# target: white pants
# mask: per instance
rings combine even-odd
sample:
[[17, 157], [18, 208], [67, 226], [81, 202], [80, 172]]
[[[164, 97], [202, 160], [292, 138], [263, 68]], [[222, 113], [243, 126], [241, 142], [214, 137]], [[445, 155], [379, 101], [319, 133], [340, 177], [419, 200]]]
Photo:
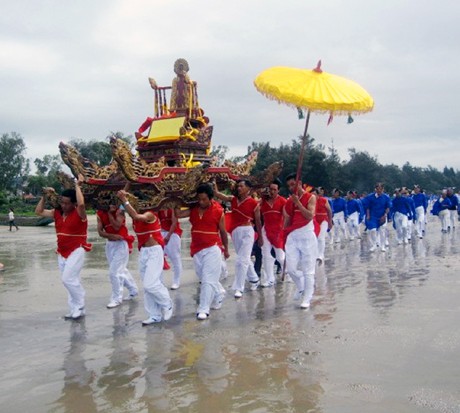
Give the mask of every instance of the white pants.
[[407, 243], [409, 237], [408, 220], [408, 216], [399, 212], [394, 213], [394, 221], [396, 232], [397, 239], [398, 243], [404, 242]]
[[376, 228], [368, 230], [370, 247], [374, 249], [379, 245], [382, 249], [386, 246], [387, 238], [387, 223], [385, 222], [386, 223], [380, 226], [380, 227], [376, 229]]
[[107, 241], [105, 250], [108, 263], [109, 263], [109, 277], [112, 288], [111, 300], [121, 302], [123, 298], [123, 287], [127, 288], [130, 294], [136, 295], [138, 291], [137, 286], [131, 274], [127, 268], [129, 257], [129, 251], [128, 244], [124, 239], [119, 241]]
[[[173, 284], [180, 285], [180, 280], [182, 272], [181, 247], [181, 238], [175, 233], [173, 233], [170, 238], [167, 244], [165, 244], [164, 250], [164, 254], [169, 258], [172, 264], [173, 270]], [[164, 238], [169, 232], [161, 230], [161, 233]]]
[[439, 211], [439, 212], [438, 216], [441, 222], [442, 230], [442, 231], [447, 232], [450, 221], [450, 211], [447, 209], [446, 209]]
[[359, 213], [356, 211], [348, 216], [347, 224], [350, 237], [350, 239], [359, 238]]
[[423, 236], [425, 229], [425, 212], [423, 206], [420, 206], [415, 209], [416, 215], [416, 220], [415, 227], [417, 234], [418, 237], [423, 237]]
[[323, 261], [324, 261], [325, 251], [326, 238], [328, 231], [328, 223], [327, 221], [323, 221], [320, 225], [320, 231], [317, 239], [318, 249], [318, 256], [317, 258]]
[[340, 237], [340, 232], [345, 240], [347, 238], [347, 234], [346, 229], [347, 225], [345, 221], [344, 212], [338, 212], [333, 214], [333, 222], [334, 226], [333, 231], [334, 235], [331, 239], [334, 238], [335, 242], [340, 242], [341, 238]]
[[70, 313], [84, 308], [85, 304], [85, 291], [81, 284], [81, 271], [83, 267], [85, 256], [85, 251], [81, 246], [71, 253], [69, 257], [65, 258], [58, 254], [58, 264], [62, 282], [68, 293], [68, 302]]
[[139, 253], [139, 266], [140, 276], [143, 284], [144, 292], [144, 306], [149, 316], [157, 321], [162, 321], [162, 309], [172, 307], [172, 302], [168, 290], [161, 281], [161, 277], [163, 269], [164, 254], [161, 245], [155, 245], [150, 247], [142, 247]]
[[456, 228], [455, 227], [455, 222], [457, 218], [457, 210], [449, 210], [449, 222], [448, 226], [452, 229]]
[[266, 234], [265, 227], [263, 227], [262, 230], [263, 245], [261, 249], [262, 251], [262, 257], [263, 271], [262, 273], [267, 283], [275, 284], [274, 268], [275, 260], [271, 253], [272, 247], [275, 252], [276, 260], [283, 266], [285, 258], [285, 253], [283, 249], [273, 247], [268, 239]]
[[222, 256], [221, 249], [217, 246], [211, 246], [213, 247], [206, 248], [196, 253], [193, 258], [196, 273], [201, 283], [199, 307], [198, 305], [197, 313], [203, 312], [209, 315], [211, 304], [220, 302], [223, 299], [222, 286], [219, 281], [221, 273], [221, 266]]
[[231, 237], [237, 256], [235, 266], [235, 278], [232, 287], [233, 290], [237, 290], [243, 292], [246, 278], [251, 282], [255, 283], [259, 280], [252, 261], [251, 260], [251, 254], [254, 242], [254, 230], [252, 226], [240, 226], [233, 230]]
[[314, 281], [316, 263], [316, 259], [318, 255], [316, 235], [313, 230], [314, 228], [313, 223], [312, 221], [307, 225], [295, 230], [290, 233], [287, 238], [285, 250], [286, 254], [286, 271], [296, 284], [298, 291], [303, 291], [303, 300], [309, 303], [313, 296], [315, 279]]

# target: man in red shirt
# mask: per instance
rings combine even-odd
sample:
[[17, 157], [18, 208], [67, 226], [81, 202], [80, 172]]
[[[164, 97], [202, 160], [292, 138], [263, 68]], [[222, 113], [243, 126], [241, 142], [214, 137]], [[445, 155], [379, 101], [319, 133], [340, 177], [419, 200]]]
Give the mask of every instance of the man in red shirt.
[[133, 220], [133, 227], [137, 237], [139, 253], [139, 270], [144, 290], [144, 306], [149, 316], [146, 320], [142, 321], [143, 326], [168, 320], [172, 317], [173, 311], [173, 304], [168, 290], [162, 282], [162, 276], [164, 257], [163, 249], [164, 245], [164, 241], [161, 235], [161, 228], [159, 220], [154, 211], [146, 211], [143, 213], [139, 213], [132, 207], [127, 199], [127, 192], [120, 190], [117, 194], [120, 200], [122, 201], [126, 211]]
[[161, 233], [164, 239], [165, 244], [164, 253], [171, 261], [174, 273], [173, 277], [173, 281], [171, 286], [171, 290], [179, 289], [182, 270], [181, 247], [181, 240], [182, 230], [173, 209], [168, 209], [166, 210], [161, 210], [157, 213], [160, 220], [161, 228]]
[[193, 259], [197, 275], [201, 283], [200, 297], [199, 304], [197, 311], [197, 319], [204, 320], [208, 318], [210, 313], [210, 309], [218, 309], [221, 307], [225, 291], [219, 281], [221, 272], [222, 251], [221, 247], [222, 245], [225, 259], [229, 258], [227, 233], [225, 227], [225, 220], [223, 208], [217, 202], [213, 200], [214, 194], [212, 187], [208, 184], [202, 184], [197, 189], [198, 205], [189, 210], [176, 210], [177, 217], [189, 217], [191, 225], [191, 240], [190, 249]]
[[[267, 198], [262, 198], [259, 205], [260, 212], [263, 222], [262, 235], [258, 240], [262, 250], [263, 273], [265, 279], [261, 286], [265, 287], [269, 287], [275, 284], [274, 268], [275, 258], [282, 266], [285, 259], [285, 253], [283, 247], [283, 210], [286, 203], [286, 199], [279, 195], [279, 190], [282, 183], [277, 179], [269, 185]], [[275, 253], [275, 257], [272, 256], [272, 247]]]
[[123, 300], [123, 287], [127, 288], [129, 292], [128, 299], [134, 299], [138, 294], [137, 286], [128, 268], [129, 254], [131, 253], [134, 237], [129, 234], [126, 226], [124, 210], [116, 205], [116, 201], [112, 201], [108, 211], [100, 210], [97, 211], [97, 229], [99, 235], [107, 240], [105, 250], [107, 259], [109, 266], [109, 277], [112, 287], [112, 293], [110, 301], [106, 307], [110, 309], [119, 306]]
[[260, 214], [258, 208], [258, 202], [250, 196], [251, 184], [249, 180], [239, 180], [237, 183], [237, 195], [226, 195], [219, 192], [215, 186], [215, 197], [227, 202], [231, 202], [231, 221], [229, 231], [231, 234], [233, 244], [237, 255], [235, 267], [235, 278], [232, 287], [235, 298], [241, 298], [243, 294], [246, 277], [251, 285], [251, 290], [256, 290], [259, 285], [259, 278], [254, 268], [253, 262], [251, 260], [251, 254], [254, 242], [255, 236], [253, 225], [256, 224], [259, 235], [260, 233]]
[[36, 207], [35, 212], [38, 216], [53, 218], [55, 222], [55, 228], [57, 236], [57, 245], [58, 263], [62, 282], [68, 293], [68, 303], [70, 311], [65, 315], [65, 319], [70, 319], [77, 320], [85, 315], [84, 309], [85, 305], [85, 291], [81, 284], [81, 272], [84, 262], [84, 252], [91, 250], [91, 244], [87, 244], [87, 228], [88, 224], [87, 219], [84, 198], [80, 186], [84, 181], [83, 175], [79, 175], [74, 189], [67, 189], [63, 191], [61, 195], [59, 208], [49, 210], [44, 208], [45, 202], [42, 196]]
[[303, 191], [301, 182], [297, 181], [295, 173], [286, 176], [286, 183], [291, 194], [284, 208], [285, 224], [285, 231], [287, 235], [285, 247], [286, 259], [286, 272], [295, 281], [298, 291], [295, 298], [303, 298], [301, 305], [301, 309], [308, 309], [313, 295], [315, 270], [316, 260], [318, 255], [317, 250], [317, 240], [314, 231], [314, 224], [313, 219], [315, 215], [316, 201], [316, 197], [310, 193]]

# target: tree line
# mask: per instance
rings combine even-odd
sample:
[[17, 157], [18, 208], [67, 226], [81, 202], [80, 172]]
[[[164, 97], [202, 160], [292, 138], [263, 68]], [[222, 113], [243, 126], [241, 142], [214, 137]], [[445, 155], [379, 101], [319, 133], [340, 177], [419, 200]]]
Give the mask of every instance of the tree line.
[[[397, 187], [419, 185], [429, 193], [435, 193], [446, 187], [460, 188], [460, 171], [447, 166], [441, 171], [431, 166], [423, 167], [416, 167], [407, 162], [401, 167], [394, 164], [384, 165], [366, 151], [360, 151], [354, 148], [348, 149], [350, 160], [341, 160], [334, 147], [327, 147], [316, 143], [312, 137], [308, 137], [301, 172], [302, 181], [313, 186], [323, 186], [329, 191], [336, 187], [342, 191], [355, 190], [360, 193], [372, 191], [376, 182], [383, 182], [388, 192]], [[56, 148], [56, 154], [49, 154], [33, 160], [35, 172], [31, 173], [32, 165], [31, 160], [26, 157], [26, 144], [24, 139], [18, 132], [2, 133], [0, 140], [0, 208], [4, 209], [25, 195], [32, 197], [39, 196], [42, 187], [51, 186], [59, 190], [58, 173], [66, 169]], [[284, 165], [280, 178], [283, 182], [286, 175], [297, 170], [297, 164], [301, 147], [301, 140], [299, 138], [275, 147], [268, 142], [252, 142], [247, 149], [247, 155], [229, 159], [235, 162], [243, 161], [253, 150], [258, 152], [257, 162], [253, 170], [254, 175], [265, 169], [273, 162], [282, 161]], [[69, 143], [78, 149], [83, 156], [96, 162], [102, 166], [109, 164], [112, 158], [109, 139], [112, 135], [124, 139], [133, 149], [134, 145], [133, 136], [126, 136], [120, 131], [103, 139], [84, 140], [75, 138], [70, 139]], [[228, 147], [223, 145], [213, 147], [211, 154], [222, 163], [228, 152]]]

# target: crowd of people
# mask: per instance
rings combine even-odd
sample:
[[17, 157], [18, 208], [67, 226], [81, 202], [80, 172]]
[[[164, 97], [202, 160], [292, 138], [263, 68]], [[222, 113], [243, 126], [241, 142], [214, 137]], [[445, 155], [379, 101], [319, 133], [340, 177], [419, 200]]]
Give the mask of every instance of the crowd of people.
[[[387, 194], [382, 183], [376, 183], [374, 193], [359, 195], [354, 191], [348, 191], [344, 197], [339, 189], [334, 189], [329, 199], [322, 187], [312, 188], [301, 183], [296, 174], [289, 174], [284, 181], [291, 195], [287, 199], [280, 195], [281, 182], [277, 179], [261, 191], [253, 191], [250, 180], [241, 180], [236, 183], [234, 194], [221, 193], [215, 184], [201, 184], [197, 189], [197, 204], [189, 209], [172, 209], [161, 211], [138, 211], [129, 203], [127, 191], [120, 190], [112, 200], [108, 211], [97, 210], [97, 230], [100, 237], [106, 239], [106, 253], [111, 292], [107, 308], [111, 309], [120, 306], [124, 300], [134, 300], [139, 294], [138, 285], [128, 269], [129, 254], [136, 239], [129, 233], [126, 221], [126, 214], [131, 217], [139, 251], [139, 273], [142, 284], [147, 318], [141, 323], [145, 326], [169, 320], [174, 314], [173, 301], [163, 279], [163, 270], [169, 267], [165, 254], [171, 262], [173, 274], [172, 291], [180, 288], [182, 271], [180, 219], [189, 218], [191, 242], [190, 250], [200, 288], [199, 302], [196, 314], [198, 320], [208, 319], [211, 309], [221, 309], [226, 292], [220, 281], [228, 274], [226, 261], [229, 257], [229, 233], [236, 256], [232, 288], [235, 299], [241, 299], [245, 293], [262, 287], [271, 289], [276, 283], [276, 272], [292, 279], [296, 287], [294, 299], [299, 301], [301, 309], [309, 309], [314, 292], [316, 266], [324, 264], [326, 243], [352, 242], [366, 235], [369, 252], [385, 251], [389, 244], [390, 222], [394, 227], [397, 245], [410, 243], [413, 236], [422, 239], [425, 234], [426, 217], [428, 212], [440, 217], [442, 233], [453, 230], [460, 217], [459, 202], [460, 194], [455, 194], [451, 188], [447, 189], [437, 198], [428, 197], [417, 184], [410, 190], [405, 187], [395, 189], [393, 196]], [[62, 283], [67, 290], [69, 310], [66, 319], [77, 320], [85, 316], [85, 291], [81, 283], [81, 271], [83, 267], [85, 251], [92, 250], [86, 239], [88, 225], [84, 198], [80, 187], [84, 179], [79, 175], [74, 189], [67, 189], [61, 193], [59, 209], [45, 209], [45, 201], [42, 197], [36, 208], [36, 215], [54, 218], [57, 237], [58, 262]]]

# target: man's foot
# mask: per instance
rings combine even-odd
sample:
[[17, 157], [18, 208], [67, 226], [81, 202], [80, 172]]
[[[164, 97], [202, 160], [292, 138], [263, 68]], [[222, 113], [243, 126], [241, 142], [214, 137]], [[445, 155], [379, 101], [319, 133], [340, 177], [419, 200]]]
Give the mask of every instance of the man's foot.
[[219, 300], [221, 301], [216, 301], [212, 303], [211, 308], [211, 309], [218, 310], [222, 307], [223, 301], [223, 299]]
[[138, 297], [138, 293], [136, 291], [135, 293], [131, 293], [127, 296], [123, 298], [123, 301], [131, 301], [137, 298], [135, 297]]
[[272, 287], [275, 284], [272, 282], [265, 282], [261, 284], [261, 287], [266, 288]]
[[209, 316], [209, 315], [203, 312], [201, 312], [197, 314], [197, 319], [200, 320], [206, 320]]
[[175, 290], [179, 289], [180, 285], [176, 283], [172, 284], [170, 288], [171, 290]]
[[252, 282], [251, 280], [250, 285], [250, 290], [253, 291], [257, 290], [258, 286], [259, 288], [260, 282], [261, 281]]
[[306, 301], [308, 300], [304, 301], [303, 301], [300, 306], [301, 309], [309, 309], [310, 307], [310, 301]]
[[301, 291], [297, 291], [294, 296], [294, 299], [295, 301], [300, 300], [300, 299], [302, 296], [304, 292], [303, 290]]
[[75, 310], [69, 314], [67, 314], [63, 317], [68, 320], [70, 319], [72, 320], [76, 320], [80, 319], [85, 316], [85, 312], [83, 306], [82, 308]]
[[373, 246], [369, 248], [369, 252], [373, 252], [377, 249], [375, 248], [377, 247]]
[[168, 308], [164, 308], [162, 309], [163, 319], [164, 321], [168, 321], [172, 317], [173, 313], [173, 309], [172, 304]]
[[150, 325], [156, 323], [158, 323], [162, 320], [155, 319], [157, 318], [150, 317], [147, 319], [142, 321], [142, 326], [145, 326]]
[[244, 295], [243, 294], [240, 290], [236, 290], [234, 294], [234, 297], [236, 298], [240, 298]]
[[111, 309], [117, 307], [121, 305], [121, 302], [113, 300], [111, 300], [107, 305], [106, 307], [109, 309]]

